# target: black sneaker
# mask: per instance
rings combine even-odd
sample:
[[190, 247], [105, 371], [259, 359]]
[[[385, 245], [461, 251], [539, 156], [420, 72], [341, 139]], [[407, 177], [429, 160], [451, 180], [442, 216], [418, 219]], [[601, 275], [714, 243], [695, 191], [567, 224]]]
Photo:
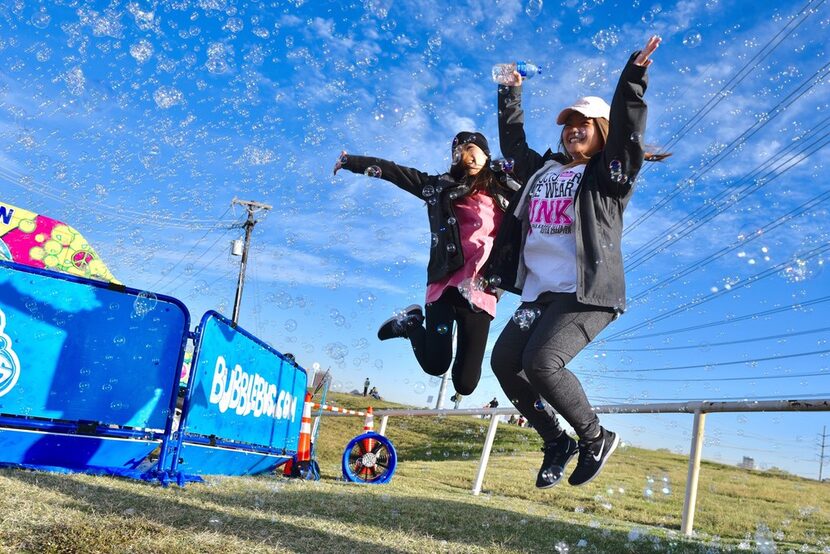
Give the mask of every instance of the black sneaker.
[[411, 325], [421, 325], [424, 319], [422, 308], [418, 305], [411, 305], [405, 309], [405, 314], [402, 318], [398, 315], [392, 317], [383, 322], [378, 331], [378, 337], [380, 341], [401, 337], [406, 337], [406, 328]]
[[553, 441], [545, 443], [542, 449], [544, 456], [542, 465], [537, 476], [536, 487], [542, 489], [549, 488], [555, 485], [561, 480], [566, 466], [579, 450], [577, 442], [563, 431], [560, 437]]
[[593, 480], [600, 473], [608, 458], [615, 450], [619, 443], [619, 438], [617, 434], [600, 427], [600, 436], [590, 441], [579, 440], [579, 456], [576, 468], [569, 478], [568, 483], [574, 486], [578, 486], [586, 484]]

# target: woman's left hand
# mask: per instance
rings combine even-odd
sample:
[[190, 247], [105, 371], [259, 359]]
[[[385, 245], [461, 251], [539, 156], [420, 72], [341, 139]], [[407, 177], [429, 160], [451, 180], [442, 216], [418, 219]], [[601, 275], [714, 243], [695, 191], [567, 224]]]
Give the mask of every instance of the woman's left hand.
[[659, 36], [655, 35], [650, 37], [645, 46], [634, 61], [633, 64], [641, 67], [648, 67], [654, 62], [650, 58], [650, 56], [659, 46], [662, 40]]

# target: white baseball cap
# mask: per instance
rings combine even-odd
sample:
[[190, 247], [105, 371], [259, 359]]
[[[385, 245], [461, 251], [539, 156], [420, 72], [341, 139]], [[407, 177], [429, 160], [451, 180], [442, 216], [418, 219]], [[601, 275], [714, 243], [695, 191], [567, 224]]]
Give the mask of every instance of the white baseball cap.
[[610, 119], [610, 108], [609, 104], [599, 97], [593, 96], [588, 96], [577, 99], [574, 104], [562, 110], [557, 117], [557, 125], [563, 125], [571, 114], [573, 112], [577, 112], [588, 118], [601, 118]]

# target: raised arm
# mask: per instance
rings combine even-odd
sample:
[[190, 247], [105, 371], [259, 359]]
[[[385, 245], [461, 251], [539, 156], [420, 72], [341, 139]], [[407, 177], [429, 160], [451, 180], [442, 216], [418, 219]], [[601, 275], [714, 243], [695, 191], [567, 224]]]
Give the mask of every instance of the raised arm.
[[498, 93], [498, 119], [500, 148], [503, 155], [508, 158], [512, 158], [515, 162], [513, 173], [520, 182], [524, 184], [544, 163], [544, 157], [528, 146], [524, 129], [524, 113], [521, 103], [521, 76], [516, 73], [518, 86], [508, 86], [500, 85]]
[[390, 161], [374, 157], [359, 156], [347, 154], [342, 152], [334, 167], [335, 175], [340, 168], [345, 169], [354, 173], [364, 173], [371, 167], [376, 167], [380, 169], [380, 175], [373, 175], [394, 184], [400, 188], [424, 200], [423, 190], [426, 185], [430, 183], [433, 177], [416, 169], [398, 165]]
[[660, 44], [661, 39], [655, 36], [650, 38], [643, 50], [633, 53], [621, 74], [611, 105], [608, 140], [601, 154], [600, 181], [607, 193], [621, 198], [631, 193], [633, 183], [641, 168], [644, 157], [644, 139], [646, 128], [647, 106], [643, 99], [648, 83], [646, 70], [652, 63], [650, 56]]

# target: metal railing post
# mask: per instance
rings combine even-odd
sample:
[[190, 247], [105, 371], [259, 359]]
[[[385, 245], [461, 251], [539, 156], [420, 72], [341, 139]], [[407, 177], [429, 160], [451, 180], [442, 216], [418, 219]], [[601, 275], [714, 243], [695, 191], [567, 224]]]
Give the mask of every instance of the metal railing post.
[[490, 424], [488, 428], [480, 461], [472, 491], [473, 495], [479, 495], [481, 491], [483, 480], [486, 470], [499, 421], [501, 417], [500, 415], [492, 414]]
[[385, 436], [386, 429], [389, 416], [385, 415], [383, 416], [382, 416], [380, 425], [378, 433], [381, 435]]
[[688, 471], [684, 504], [682, 514], [681, 532], [685, 535], [691, 536], [693, 532], [693, 528], [698, 484], [706, 414], [700, 408], [696, 408], [694, 415], [694, 419]]

